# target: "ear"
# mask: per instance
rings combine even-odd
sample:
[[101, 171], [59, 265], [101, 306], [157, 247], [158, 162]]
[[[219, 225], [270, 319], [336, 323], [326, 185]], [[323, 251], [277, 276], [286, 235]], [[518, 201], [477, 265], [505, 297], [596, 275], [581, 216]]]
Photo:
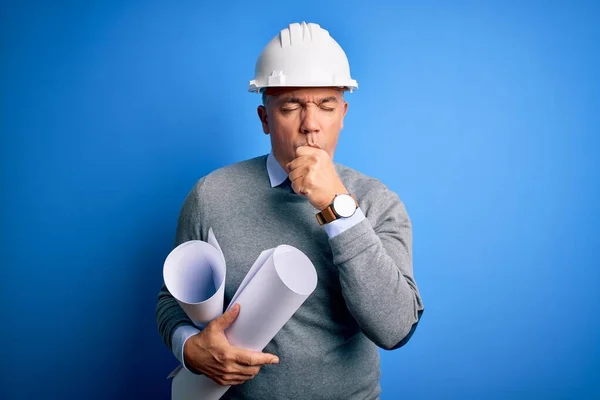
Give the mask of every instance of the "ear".
[[265, 134], [269, 134], [270, 130], [268, 124], [268, 120], [267, 111], [265, 107], [266, 106], [260, 105], [257, 109], [257, 113], [262, 125], [263, 131]]
[[340, 130], [343, 129], [344, 125], [344, 119], [348, 110], [348, 102], [344, 101], [343, 106], [343, 112], [340, 124], [341, 124], [340, 129]]

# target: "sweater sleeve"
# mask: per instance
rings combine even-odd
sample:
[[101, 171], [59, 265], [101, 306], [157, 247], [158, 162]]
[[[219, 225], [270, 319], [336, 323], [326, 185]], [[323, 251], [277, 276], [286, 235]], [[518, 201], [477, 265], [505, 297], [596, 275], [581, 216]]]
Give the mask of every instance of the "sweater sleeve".
[[[158, 330], [164, 342], [171, 351], [175, 352], [177, 349], [173, 349], [173, 336], [178, 327], [183, 326], [195, 326], [175, 299], [168, 290], [163, 282], [162, 286], [159, 292], [156, 310], [156, 318]], [[204, 181], [203, 177], [188, 194], [181, 209], [178, 220], [174, 248], [180, 244], [192, 240], [201, 240], [201, 224], [202, 216], [200, 204], [201, 191]]]
[[380, 347], [389, 350], [403, 346], [413, 333], [423, 311], [423, 304], [413, 275], [412, 262], [412, 233], [411, 222], [403, 204], [395, 193], [385, 189], [384, 193], [372, 204], [365, 220], [329, 240], [333, 255], [333, 261], [338, 267], [342, 291], [347, 307], [367, 337]]

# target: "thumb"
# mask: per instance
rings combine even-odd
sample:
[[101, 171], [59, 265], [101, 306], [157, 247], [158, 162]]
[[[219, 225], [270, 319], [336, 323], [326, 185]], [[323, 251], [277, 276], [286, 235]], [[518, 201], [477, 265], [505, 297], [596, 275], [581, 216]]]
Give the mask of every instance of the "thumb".
[[220, 330], [224, 330], [230, 326], [234, 322], [238, 316], [240, 311], [240, 305], [236, 303], [228, 310], [216, 319], [215, 318], [215, 323]]

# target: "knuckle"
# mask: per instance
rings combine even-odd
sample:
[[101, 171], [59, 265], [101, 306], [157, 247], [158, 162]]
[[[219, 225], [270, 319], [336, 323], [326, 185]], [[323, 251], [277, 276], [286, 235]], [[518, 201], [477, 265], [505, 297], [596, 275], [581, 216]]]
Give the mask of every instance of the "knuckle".
[[227, 374], [232, 374], [236, 372], [236, 370], [233, 366], [232, 364], [228, 364], [224, 367], [223, 371]]
[[270, 362], [271, 358], [267, 355], [262, 355], [257, 361], [257, 366], [259, 367], [266, 364], [270, 364]]
[[203, 331], [206, 335], [210, 335], [212, 334], [218, 329], [217, 326], [218, 323], [216, 319], [209, 323]]
[[215, 379], [216, 383], [222, 386], [227, 386], [227, 383], [222, 379], [220, 378]]
[[226, 360], [226, 354], [222, 351], [216, 351], [213, 357], [216, 361], [220, 363], [224, 363]]
[[235, 376], [230, 374], [227, 374], [223, 376], [223, 381], [224, 381], [226, 385], [230, 385], [234, 384], [239, 381], [239, 378]]
[[252, 358], [248, 356], [243, 355], [239, 355], [236, 360], [238, 364], [245, 365], [252, 365]]
[[224, 322], [225, 321], [229, 320], [231, 316], [232, 312], [232, 310], [230, 309], [228, 310], [216, 319], [216, 320]]
[[219, 316], [210, 322], [209, 322], [208, 326], [212, 326], [213, 327], [217, 325], [226, 317], [227, 313], [225, 311], [225, 313]]

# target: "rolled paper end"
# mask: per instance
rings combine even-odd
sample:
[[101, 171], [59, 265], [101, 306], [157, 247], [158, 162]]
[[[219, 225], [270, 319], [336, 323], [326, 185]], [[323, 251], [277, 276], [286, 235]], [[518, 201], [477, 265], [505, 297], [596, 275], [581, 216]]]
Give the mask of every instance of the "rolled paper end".
[[165, 285], [169, 291], [181, 306], [190, 319], [198, 326], [209, 322], [220, 315], [223, 310], [223, 299], [226, 270], [225, 262], [221, 252], [212, 245], [202, 241], [195, 240], [186, 242], [176, 247], [166, 258], [163, 270], [163, 274]]
[[289, 289], [297, 294], [304, 296], [308, 296], [314, 291], [317, 285], [317, 274], [313, 264], [307, 256], [299, 250], [291, 246], [285, 245], [280, 245], [275, 251], [273, 257], [276, 271], [281, 280]]

